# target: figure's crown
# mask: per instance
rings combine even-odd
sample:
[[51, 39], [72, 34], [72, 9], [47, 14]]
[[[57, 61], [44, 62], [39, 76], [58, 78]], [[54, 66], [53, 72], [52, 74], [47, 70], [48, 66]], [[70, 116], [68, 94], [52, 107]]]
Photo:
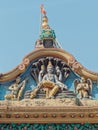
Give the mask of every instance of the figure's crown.
[[51, 62], [52, 61], [49, 61], [47, 67], [48, 68], [53, 68], [53, 66]]

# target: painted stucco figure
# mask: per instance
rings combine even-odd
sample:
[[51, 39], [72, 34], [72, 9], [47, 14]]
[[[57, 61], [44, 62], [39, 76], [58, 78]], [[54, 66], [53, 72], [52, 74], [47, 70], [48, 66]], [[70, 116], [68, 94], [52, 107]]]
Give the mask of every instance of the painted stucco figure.
[[57, 66], [56, 69], [56, 74], [58, 78], [59, 81], [62, 81], [62, 73], [59, 66]]
[[41, 76], [44, 71], [44, 69], [43, 67], [39, 74], [39, 77], [40, 81], [36, 89], [33, 90], [31, 94], [31, 98], [30, 96], [31, 99], [35, 97], [40, 88], [41, 88], [46, 91], [46, 98], [53, 98], [55, 95], [59, 90], [59, 89], [63, 89], [61, 90], [66, 89], [67, 91], [67, 86], [63, 84], [63, 83], [59, 81], [56, 75], [55, 73], [54, 75], [54, 68], [51, 62], [52, 61], [49, 61], [47, 67], [47, 72], [43, 77], [43, 79]]
[[10, 100], [20, 100], [21, 99], [24, 88], [25, 88], [26, 80], [23, 80], [20, 84], [20, 80], [21, 80], [20, 77], [16, 78], [15, 84], [14, 82], [11, 86], [10, 85], [8, 89], [12, 92], [9, 94], [5, 95], [5, 99]]
[[91, 97], [92, 91], [92, 81], [90, 79], [86, 79], [82, 77], [81, 79], [77, 79], [74, 81], [74, 85], [76, 94], [81, 98], [79, 99], [88, 98], [93, 98]]
[[45, 73], [45, 66], [43, 65], [41, 65], [41, 69], [38, 76], [38, 81], [41, 82]]

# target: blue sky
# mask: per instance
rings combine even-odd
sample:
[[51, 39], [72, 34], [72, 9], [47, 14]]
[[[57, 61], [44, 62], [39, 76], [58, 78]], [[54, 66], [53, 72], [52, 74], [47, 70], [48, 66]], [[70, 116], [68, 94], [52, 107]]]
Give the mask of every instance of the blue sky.
[[70, 53], [84, 66], [88, 69], [92, 71], [98, 72], [98, 0], [0, 0], [0, 72], [4, 73], [9, 71], [16, 67], [22, 61], [23, 57], [34, 49], [34, 45], [36, 40], [39, 36], [40, 20], [40, 5], [44, 3], [47, 14], [47, 15], [49, 19], [49, 24], [55, 31], [58, 40], [61, 44], [64, 50], [68, 51]]

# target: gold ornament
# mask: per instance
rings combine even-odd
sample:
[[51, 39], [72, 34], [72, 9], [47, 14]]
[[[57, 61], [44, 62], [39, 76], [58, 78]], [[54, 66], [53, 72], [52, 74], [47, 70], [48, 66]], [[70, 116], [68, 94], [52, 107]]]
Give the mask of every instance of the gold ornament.
[[52, 61], [49, 61], [47, 67], [48, 68], [53, 68], [53, 66], [51, 62]]

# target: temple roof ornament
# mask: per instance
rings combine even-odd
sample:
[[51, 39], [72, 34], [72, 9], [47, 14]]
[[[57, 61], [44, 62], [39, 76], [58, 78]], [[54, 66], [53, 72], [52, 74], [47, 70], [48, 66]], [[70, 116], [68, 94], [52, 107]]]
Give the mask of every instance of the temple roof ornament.
[[44, 48], [61, 48], [61, 46], [57, 40], [56, 41], [56, 36], [54, 30], [49, 26], [48, 22], [48, 18], [46, 14], [46, 12], [44, 8], [44, 5], [41, 5], [41, 21], [40, 30], [40, 34], [39, 38], [36, 42], [35, 48], [37, 49]]
[[84, 122], [98, 123], [98, 86], [97, 88], [98, 82], [98, 73], [92, 72], [87, 69], [80, 63], [74, 58], [74, 56], [62, 49], [57, 41], [54, 30], [52, 30], [48, 23], [48, 17], [46, 16], [46, 12], [43, 5], [41, 7], [41, 26], [40, 35], [38, 39], [35, 44], [35, 48], [32, 52], [25, 56], [20, 64], [14, 69], [7, 73], [1, 73], [0, 76], [0, 123], [8, 123], [13, 122], [18, 123], [22, 122], [27, 123], [62, 123], [66, 122], [71, 123]]

